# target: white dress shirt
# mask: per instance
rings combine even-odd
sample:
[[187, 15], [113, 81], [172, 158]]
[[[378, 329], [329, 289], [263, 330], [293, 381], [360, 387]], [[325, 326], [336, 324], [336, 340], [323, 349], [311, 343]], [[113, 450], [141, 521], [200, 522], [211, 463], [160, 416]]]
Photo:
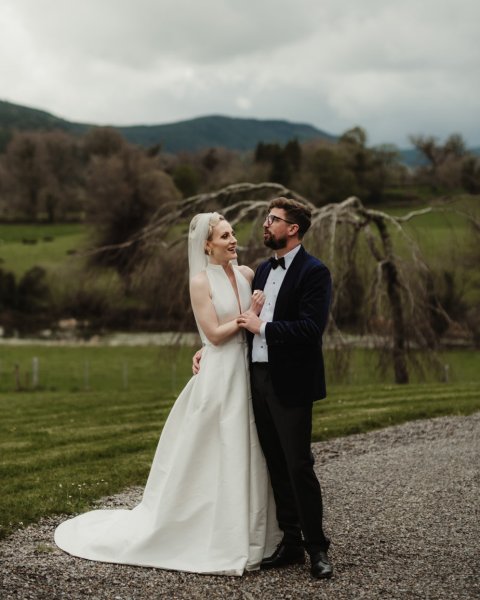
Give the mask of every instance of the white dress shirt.
[[260, 329], [260, 333], [254, 335], [252, 349], [252, 362], [268, 363], [268, 347], [265, 336], [265, 330], [267, 322], [271, 322], [273, 318], [277, 297], [288, 269], [301, 246], [300, 244], [284, 255], [285, 265], [285, 270], [280, 265], [275, 269], [271, 269], [265, 285], [264, 292], [266, 298], [259, 317], [263, 322]]

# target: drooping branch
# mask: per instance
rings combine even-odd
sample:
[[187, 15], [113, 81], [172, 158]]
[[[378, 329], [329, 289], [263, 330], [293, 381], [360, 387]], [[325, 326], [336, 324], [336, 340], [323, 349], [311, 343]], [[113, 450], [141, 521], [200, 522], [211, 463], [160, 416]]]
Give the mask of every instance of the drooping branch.
[[221, 212], [234, 224], [256, 212], [262, 211], [268, 202], [263, 198], [270, 198], [274, 196], [288, 196], [304, 203], [313, 208], [315, 207], [299, 194], [279, 184], [268, 182], [258, 184], [246, 183], [232, 184], [217, 191], [199, 194], [174, 203], [165, 204], [154, 214], [149, 223], [136, 234], [124, 242], [113, 246], [103, 246], [86, 251], [83, 255], [89, 255], [103, 252], [115, 248], [126, 248], [140, 242], [147, 243], [150, 237], [158, 238], [178, 224], [200, 212], [216, 211]]
[[[416, 241], [410, 237], [403, 227], [404, 223], [435, 210], [431, 208], [413, 211], [402, 217], [394, 217], [382, 211], [365, 207], [357, 196], [320, 207], [314, 206], [294, 191], [281, 185], [269, 183], [254, 184], [243, 183], [228, 186], [218, 191], [197, 195], [174, 204], [162, 207], [151, 220], [133, 239], [125, 241], [125, 245], [136, 243], [142, 247], [142, 260], [156, 260], [159, 245], [164, 251], [164, 268], [172, 250], [186, 261], [185, 245], [186, 231], [178, 233], [178, 225], [184, 225], [196, 213], [216, 210], [222, 213], [234, 226], [241, 222], [249, 222], [258, 226], [259, 220], [263, 218], [269, 201], [273, 196], [285, 196], [297, 199], [308, 205], [312, 211], [312, 225], [305, 241], [311, 251], [324, 259], [333, 273], [335, 290], [333, 308], [336, 321], [342, 318], [342, 299], [348, 298], [354, 314], [370, 318], [365, 323], [365, 331], [374, 333], [377, 340], [387, 341], [397, 383], [408, 382], [407, 353], [411, 347], [431, 347], [432, 334], [429, 328], [429, 312], [433, 310], [426, 284], [428, 269], [422, 259]], [[258, 238], [251, 236], [243, 255], [251, 265], [266, 253]], [[179, 296], [186, 290], [186, 269], [185, 265], [173, 271]], [[141, 277], [143, 271], [150, 280], [161, 266], [138, 268]], [[402, 256], [394, 249], [402, 239], [408, 252]], [[359, 262], [363, 270], [368, 269], [369, 273], [359, 276], [358, 269]], [[370, 293], [361, 291], [370, 281]], [[440, 310], [436, 300], [434, 310]], [[340, 337], [337, 329], [336, 340]]]

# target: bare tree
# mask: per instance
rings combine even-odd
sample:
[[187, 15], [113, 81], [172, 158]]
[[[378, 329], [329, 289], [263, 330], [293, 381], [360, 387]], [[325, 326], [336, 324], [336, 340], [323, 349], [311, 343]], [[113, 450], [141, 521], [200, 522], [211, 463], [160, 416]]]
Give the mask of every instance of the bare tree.
[[6, 150], [5, 162], [9, 178], [9, 195], [17, 213], [31, 220], [37, 220], [40, 207], [40, 192], [45, 182], [45, 171], [43, 167], [41, 143], [41, 134], [37, 133], [21, 132], [23, 133], [15, 133]]
[[[130, 285], [130, 277], [135, 266], [134, 260], [142, 249], [136, 240], [138, 235], [163, 203], [171, 203], [179, 200], [180, 196], [170, 177], [158, 167], [157, 158], [148, 156], [138, 149], [125, 145], [117, 152], [109, 155], [94, 155], [90, 161], [87, 182], [88, 199], [87, 206], [87, 218], [93, 225], [93, 248], [102, 247], [102, 252], [91, 251], [91, 263], [99, 265], [113, 267], [121, 276], [128, 292]], [[129, 245], [121, 244], [126, 239], [130, 239]]]
[[78, 158], [78, 143], [73, 136], [61, 131], [37, 132], [15, 132], [8, 146], [3, 160], [4, 166], [4, 188], [3, 195], [9, 199], [8, 208], [15, 216], [34, 220], [44, 218], [45, 213], [49, 222], [53, 222], [64, 216], [70, 209], [80, 213], [80, 168]]
[[410, 140], [417, 150], [423, 157], [426, 161], [426, 165], [419, 168], [419, 175], [425, 177], [427, 181], [433, 190], [437, 190], [441, 187], [454, 188], [461, 185], [461, 175], [463, 163], [468, 154], [466, 148], [464, 140], [460, 134], [451, 134], [443, 144], [438, 141], [434, 136], [410, 136]]

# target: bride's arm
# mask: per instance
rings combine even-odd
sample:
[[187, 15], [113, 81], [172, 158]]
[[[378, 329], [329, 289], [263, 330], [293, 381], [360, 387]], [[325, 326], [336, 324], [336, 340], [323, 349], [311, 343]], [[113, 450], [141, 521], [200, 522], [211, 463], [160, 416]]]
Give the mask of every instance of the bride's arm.
[[[259, 316], [265, 301], [265, 296], [262, 290], [254, 290], [251, 299], [251, 303], [250, 307], [245, 313], [253, 313], [257, 316]], [[250, 284], [251, 285], [253, 281], [254, 275], [254, 271], [247, 266], [243, 265], [238, 267], [240, 271]]]
[[240, 330], [235, 319], [220, 325], [215, 311], [211, 297], [207, 277], [203, 272], [191, 279], [190, 286], [190, 294], [193, 311], [198, 322], [201, 328], [210, 342], [214, 345], [218, 345], [225, 341]]

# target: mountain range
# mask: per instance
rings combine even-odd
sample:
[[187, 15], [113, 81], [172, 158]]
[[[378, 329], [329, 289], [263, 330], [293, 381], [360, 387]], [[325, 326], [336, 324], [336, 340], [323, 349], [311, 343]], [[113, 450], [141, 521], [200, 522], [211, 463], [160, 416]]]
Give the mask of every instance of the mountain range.
[[[254, 149], [258, 142], [273, 143], [271, 142], [285, 143], [292, 139], [296, 139], [300, 142], [313, 139], [322, 139], [335, 141], [336, 137], [307, 124], [293, 123], [282, 120], [268, 120], [237, 118], [213, 115], [168, 124], [154, 125], [112, 126], [130, 143], [146, 146], [160, 145], [164, 151], [174, 153], [184, 151], [194, 151], [214, 147], [222, 147], [242, 151]], [[47, 130], [58, 129], [75, 134], [82, 134], [97, 124], [78, 123], [65, 120], [44, 111], [19, 105], [0, 100], [0, 129], [5, 132], [15, 130]]]
[[[159, 144], [163, 151], [174, 153], [185, 151], [195, 151], [207, 148], [220, 147], [242, 151], [254, 149], [259, 142], [284, 144], [290, 140], [296, 139], [300, 142], [316, 139], [336, 141], [339, 137], [307, 124], [290, 122], [285, 120], [265, 120], [249, 118], [235, 118], [224, 116], [212, 115], [167, 124], [155, 125], [113, 126], [128, 142], [148, 147]], [[73, 122], [55, 116], [45, 111], [0, 100], [0, 151], [4, 148], [13, 130], [48, 130], [59, 129], [76, 135], [80, 135], [99, 125]], [[421, 157], [414, 148], [399, 150], [402, 162], [411, 166], [421, 164]], [[480, 155], [480, 148], [475, 148], [470, 150]]]

